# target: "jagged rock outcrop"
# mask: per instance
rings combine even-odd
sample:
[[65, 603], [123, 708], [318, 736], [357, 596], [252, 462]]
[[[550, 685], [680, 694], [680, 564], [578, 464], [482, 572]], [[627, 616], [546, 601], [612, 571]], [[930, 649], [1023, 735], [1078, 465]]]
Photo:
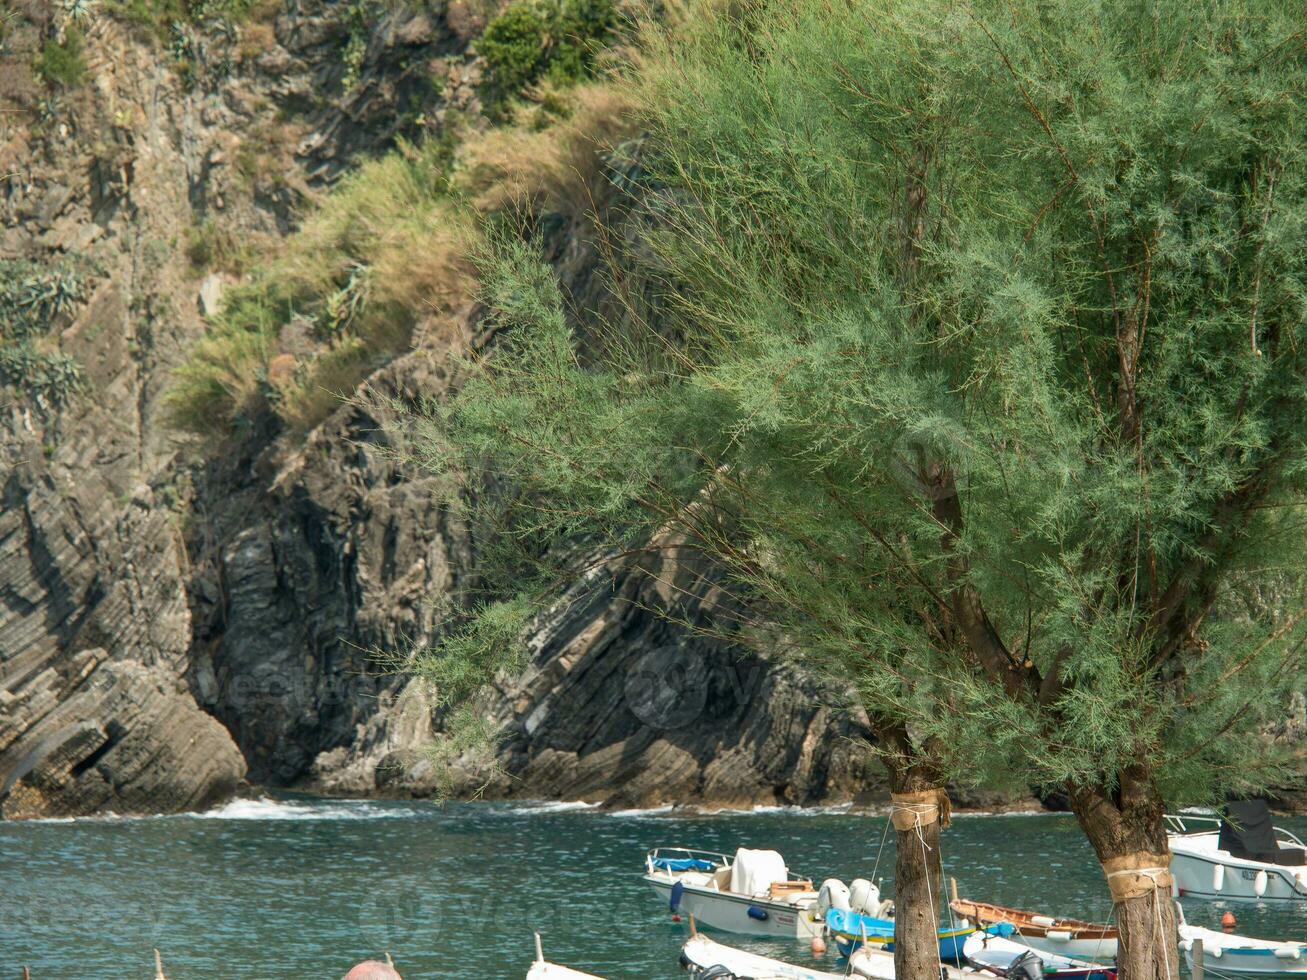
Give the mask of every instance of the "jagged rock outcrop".
[[25, 733], [5, 751], [10, 762], [0, 787], [0, 816], [7, 818], [76, 815], [108, 810], [140, 813], [197, 810], [232, 796], [246, 768], [223, 725], [199, 709], [184, 687], [178, 688], [175, 676], [133, 660], [111, 660], [103, 649], [84, 651], [42, 672], [10, 696], [6, 721], [0, 724], [0, 742], [16, 730]]
[[616, 806], [797, 804], [859, 799], [884, 782], [867, 751], [871, 735], [860, 712], [834, 709], [842, 695], [789, 665], [725, 645], [649, 611], [674, 603], [667, 582], [676, 582], [677, 604], [690, 619], [705, 607], [702, 584], [665, 566], [655, 579], [636, 569], [614, 579], [605, 571], [577, 584], [535, 625], [528, 670], [499, 686], [491, 715], [506, 732], [501, 773], [487, 789], [498, 796], [553, 796], [603, 801]]
[[[286, 233], [309, 183], [347, 165], [351, 155], [414, 124], [396, 110], [396, 99], [420, 112], [413, 88], [431, 59], [439, 59], [449, 80], [441, 106], [468, 103], [474, 89], [464, 83], [465, 42], [431, 17], [384, 18], [372, 25], [346, 100], [320, 97], [342, 83], [341, 46], [351, 24], [344, 4], [294, 0], [272, 19], [235, 32], [227, 24], [177, 26], [172, 49], [161, 45], [148, 26], [117, 19], [94, 7], [75, 25], [62, 5], [25, 3], [6, 14], [0, 60], [0, 257], [5, 276], [77, 263], [77, 280], [43, 324], [42, 343], [73, 359], [82, 382], [62, 405], [16, 376], [0, 395], [0, 814], [10, 817], [111, 811], [165, 811], [199, 807], [230, 795], [246, 772], [246, 760], [226, 727], [196, 704], [207, 692], [204, 651], [196, 648], [188, 593], [198, 577], [186, 548], [184, 526], [197, 521], [175, 438], [163, 423], [160, 398], [173, 370], [204, 329], [199, 309], [214, 304], [221, 279], [197, 283], [185, 247], [195, 228], [216, 217], [241, 236]], [[73, 88], [39, 81], [32, 69], [43, 46], [73, 29], [84, 36], [85, 78]], [[253, 612], [262, 584], [256, 576], [240, 596], [234, 640], [263, 624]], [[305, 660], [303, 640], [292, 631], [283, 650], [300, 668], [285, 677], [313, 676], [320, 665]], [[376, 701], [346, 689], [333, 697], [373, 714]], [[257, 770], [285, 748], [274, 742], [251, 754]], [[327, 624], [347, 643], [352, 623]], [[293, 755], [278, 769], [299, 772], [304, 762]], [[0, 322], [0, 343], [22, 341]], [[315, 583], [296, 579], [308, 598]], [[245, 678], [257, 686], [267, 671]]]

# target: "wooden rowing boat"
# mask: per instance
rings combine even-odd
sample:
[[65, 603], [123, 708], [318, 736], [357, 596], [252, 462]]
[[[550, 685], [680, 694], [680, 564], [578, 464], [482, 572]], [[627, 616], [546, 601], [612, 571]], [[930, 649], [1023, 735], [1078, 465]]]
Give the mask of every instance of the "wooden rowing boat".
[[954, 912], [981, 927], [1009, 924], [1023, 942], [1038, 950], [1091, 962], [1103, 962], [1115, 959], [1119, 936], [1118, 929], [1114, 925], [1087, 922], [1077, 919], [1057, 917], [987, 903], [956, 899], [950, 903]]
[[526, 980], [604, 980], [604, 978], [548, 962], [544, 959], [540, 937], [539, 933], [535, 933], [535, 943], [536, 957], [527, 974]]

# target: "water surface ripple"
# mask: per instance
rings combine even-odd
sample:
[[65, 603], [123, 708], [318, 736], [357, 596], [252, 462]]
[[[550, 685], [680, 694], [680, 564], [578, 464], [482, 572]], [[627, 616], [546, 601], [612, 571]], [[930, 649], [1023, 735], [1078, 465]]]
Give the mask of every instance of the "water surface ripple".
[[[541, 931], [549, 958], [616, 980], [672, 980], [683, 932], [637, 876], [645, 849], [665, 843], [731, 852], [740, 845], [779, 849], [793, 868], [813, 877], [881, 876], [892, 890], [893, 850], [883, 817], [835, 811], [772, 810], [688, 816], [663, 812], [606, 813], [584, 806], [290, 800], [238, 801], [211, 813], [150, 818], [0, 823], [0, 969], [13, 976], [26, 964], [34, 980], [120, 980], [153, 976], [152, 948], [161, 948], [170, 977], [177, 979], [339, 978], [354, 961], [389, 951], [407, 978], [523, 978], [531, 958], [532, 930]], [[1042, 815], [960, 815], [945, 834], [943, 862], [964, 895], [1092, 919], [1108, 915], [1107, 893], [1089, 847], [1070, 816]], [[1307, 940], [1307, 909], [1234, 906], [1246, 934]], [[1224, 906], [1186, 902], [1189, 920], [1215, 926]], [[761, 943], [753, 949], [809, 960], [805, 947]], [[1307, 819], [1280, 821], [1307, 837]]]

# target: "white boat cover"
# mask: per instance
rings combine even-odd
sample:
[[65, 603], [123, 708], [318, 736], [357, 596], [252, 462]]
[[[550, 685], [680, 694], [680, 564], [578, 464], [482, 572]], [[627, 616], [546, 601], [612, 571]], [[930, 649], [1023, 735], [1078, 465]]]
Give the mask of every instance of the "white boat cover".
[[788, 881], [788, 872], [784, 859], [778, 851], [770, 850], [739, 848], [736, 853], [732, 865], [730, 891], [739, 894], [753, 896], [767, 893], [773, 883]]

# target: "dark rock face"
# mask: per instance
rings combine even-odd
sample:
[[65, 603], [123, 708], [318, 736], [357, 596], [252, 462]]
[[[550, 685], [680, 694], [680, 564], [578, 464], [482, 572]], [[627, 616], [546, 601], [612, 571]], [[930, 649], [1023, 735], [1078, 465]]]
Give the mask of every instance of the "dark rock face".
[[[424, 794], [451, 778], [434, 770], [424, 750], [440, 726], [420, 685], [381, 670], [373, 652], [402, 651], [434, 639], [434, 600], [459, 604], [476, 573], [472, 538], [457, 514], [444, 507], [433, 480], [404, 463], [403, 436], [387, 431], [378, 413], [353, 405], [344, 407], [280, 469], [257, 507], [238, 509], [243, 522], [224, 535], [220, 573], [223, 584], [193, 589], [197, 638], [193, 685], [202, 704], [227, 724], [246, 755], [254, 781], [334, 793]], [[521, 676], [503, 679], [484, 709], [506, 736], [497, 758], [500, 773], [487, 775], [485, 755], [461, 760], [453, 788], [500, 797], [582, 798], [624, 805], [698, 802], [719, 805], [852, 799], [880, 781], [867, 764], [864, 725], [827, 707], [836, 696], [790, 668], [710, 642], [648, 612], [650, 580], [634, 572], [615, 585], [606, 578], [579, 583], [532, 632], [530, 664]], [[400, 398], [444, 390], [443, 352], [434, 345], [395, 362], [372, 379], [373, 388]]]
[[130, 428], [118, 446], [113, 437], [93, 438], [110, 419], [94, 411], [82, 420], [87, 438], [64, 441], [46, 462], [39, 440], [17, 442], [37, 458], [15, 462], [7, 472], [0, 515], [0, 814], [5, 816], [64, 815], [100, 811], [152, 812], [194, 808], [231, 794], [245, 771], [245, 763], [225, 727], [197, 707], [182, 678], [190, 644], [190, 619], [184, 586], [183, 555], [171, 514], [145, 485], [123, 486], [134, 470], [120, 453], [134, 441]]
[[107, 810], [132, 813], [170, 812], [200, 809], [231, 796], [246, 769], [226, 730], [213, 718], [201, 712], [185, 690], [177, 690], [170, 674], [131, 660], [109, 660], [105, 650], [88, 650], [68, 659], [66, 677], [51, 667], [20, 689], [10, 708], [15, 709], [7, 725], [25, 735], [10, 746], [4, 785], [0, 787], [0, 814], [5, 818], [76, 815]]
[[[196, 687], [203, 703], [229, 726], [251, 762], [251, 778], [279, 785], [296, 785], [317, 771], [334, 772], [343, 757], [384, 755], [388, 726], [380, 721], [405, 687], [406, 678], [387, 671], [375, 653], [396, 652], [431, 638], [432, 602], [454, 595], [462, 570], [471, 564], [464, 532], [440, 504], [431, 481], [409, 474], [378, 445], [379, 422], [361, 408], [348, 406], [320, 428], [280, 470], [256, 506], [228, 516], [235, 519], [221, 546], [218, 570], [225, 589], [197, 595], [197, 647], [207, 651], [197, 662]], [[372, 380], [382, 388], [402, 369], [411, 384], [439, 383], [428, 370], [430, 356], [411, 355]], [[374, 792], [371, 772], [338, 787], [329, 781], [323, 787]]]
[[789, 804], [852, 800], [880, 783], [880, 773], [869, 765], [867, 746], [870, 733], [856, 713], [833, 711], [841, 696], [794, 669], [700, 636], [647, 611], [667, 600], [646, 576], [633, 572], [613, 583], [606, 577], [578, 584], [539, 625], [533, 636], [534, 656], [526, 672], [500, 688], [494, 716], [509, 732], [503, 763], [507, 776], [494, 783], [493, 793], [504, 796], [553, 796], [604, 801], [617, 806]]

